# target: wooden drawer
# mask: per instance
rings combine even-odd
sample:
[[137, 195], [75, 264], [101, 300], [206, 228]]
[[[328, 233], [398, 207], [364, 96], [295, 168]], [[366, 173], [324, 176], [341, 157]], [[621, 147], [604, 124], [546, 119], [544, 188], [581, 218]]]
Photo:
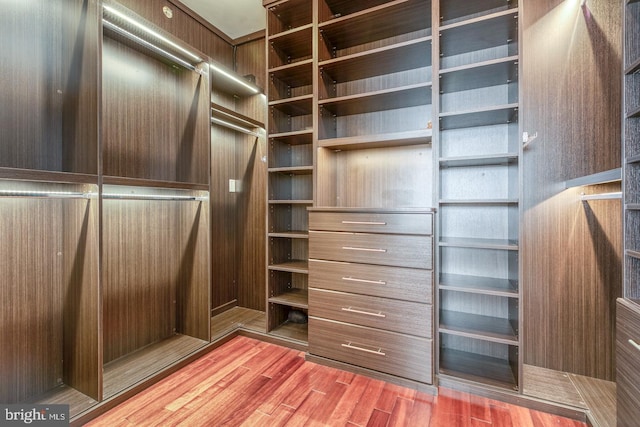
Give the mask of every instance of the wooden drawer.
[[309, 231], [309, 258], [372, 264], [428, 269], [432, 269], [432, 237], [426, 236], [392, 235], [311, 231]]
[[385, 331], [362, 326], [352, 325], [310, 316], [308, 328], [309, 334], [309, 353], [316, 355], [418, 381], [432, 384], [432, 340]]
[[433, 272], [427, 270], [352, 263], [309, 259], [309, 287], [389, 298], [392, 298], [431, 304], [433, 297]]
[[617, 406], [618, 427], [636, 426], [640, 416], [640, 371], [638, 367], [640, 363], [640, 309], [632, 305], [633, 303], [619, 299], [617, 305], [616, 360]]
[[309, 229], [321, 231], [335, 231], [356, 232], [375, 233], [408, 234], [429, 235], [433, 235], [433, 214], [429, 213], [377, 213], [355, 212], [312, 212], [309, 213]]
[[309, 289], [309, 315], [391, 331], [419, 336], [426, 338], [432, 338], [432, 305], [348, 293], [317, 289]]

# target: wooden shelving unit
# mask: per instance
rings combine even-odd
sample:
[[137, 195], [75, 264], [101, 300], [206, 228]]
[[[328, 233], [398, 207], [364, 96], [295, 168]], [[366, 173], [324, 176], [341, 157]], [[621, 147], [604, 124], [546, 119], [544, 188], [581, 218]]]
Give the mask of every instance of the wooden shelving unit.
[[281, 338], [307, 344], [306, 323], [290, 323], [289, 314], [294, 311], [307, 312], [308, 240], [308, 222], [306, 209], [313, 204], [313, 185], [315, 165], [313, 149], [314, 131], [313, 127], [314, 77], [313, 35], [315, 27], [312, 4], [302, 0], [286, 0], [267, 5], [267, 79], [269, 83], [267, 93], [269, 110], [268, 127], [268, 223], [267, 238], [268, 242], [267, 281], [267, 332]]
[[442, 375], [518, 391], [520, 385], [519, 266], [520, 176], [519, 165], [521, 152], [518, 121], [519, 94], [518, 1], [483, 0], [472, 4], [458, 0], [440, 1], [440, 19], [437, 69], [439, 75], [438, 128], [433, 135], [438, 144], [439, 252], [439, 371]]

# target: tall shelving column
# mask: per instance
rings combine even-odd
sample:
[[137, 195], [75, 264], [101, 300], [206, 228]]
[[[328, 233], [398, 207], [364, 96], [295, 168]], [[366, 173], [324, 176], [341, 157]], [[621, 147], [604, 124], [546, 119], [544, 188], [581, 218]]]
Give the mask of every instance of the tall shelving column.
[[463, 379], [514, 390], [519, 388], [520, 354], [518, 237], [519, 233], [520, 153], [518, 117], [518, 2], [510, 0], [484, 0], [473, 2], [458, 0], [441, 0], [439, 36], [439, 129], [437, 138], [439, 146], [439, 286], [439, 373], [444, 384], [448, 378]]
[[632, 427], [640, 415], [640, 392], [638, 388], [639, 377], [637, 367], [640, 362], [640, 300], [640, 104], [638, 96], [640, 89], [640, 0], [623, 0], [624, 9], [623, 65], [624, 69], [623, 84], [624, 105], [623, 112], [623, 184], [624, 204], [623, 208], [624, 226], [624, 299], [618, 299], [616, 317], [616, 355], [617, 425], [621, 427]]
[[313, 2], [306, 0], [286, 0], [275, 2], [263, 2], [267, 10], [267, 22], [268, 138], [268, 183], [267, 316], [267, 332], [306, 345], [307, 337], [306, 323], [289, 322], [291, 312], [306, 312], [308, 307], [308, 215], [306, 209], [313, 204], [313, 70]]

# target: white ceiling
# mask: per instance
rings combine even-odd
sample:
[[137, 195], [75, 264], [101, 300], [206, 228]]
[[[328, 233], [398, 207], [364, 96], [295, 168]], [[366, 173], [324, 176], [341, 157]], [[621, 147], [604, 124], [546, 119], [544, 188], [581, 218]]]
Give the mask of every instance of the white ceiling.
[[201, 16], [232, 39], [236, 39], [243, 36], [265, 29], [266, 12], [262, 4], [262, 0], [181, 0], [181, 2]]

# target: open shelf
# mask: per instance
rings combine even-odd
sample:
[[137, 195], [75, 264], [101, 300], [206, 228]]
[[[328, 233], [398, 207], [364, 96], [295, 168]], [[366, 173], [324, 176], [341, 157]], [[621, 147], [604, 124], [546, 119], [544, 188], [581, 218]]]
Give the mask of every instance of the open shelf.
[[454, 167], [484, 166], [493, 165], [508, 165], [516, 163], [518, 160], [518, 153], [505, 153], [507, 154], [502, 154], [492, 155], [494, 154], [471, 156], [466, 156], [443, 158], [440, 159], [440, 164], [441, 168]]
[[380, 111], [411, 107], [422, 105], [427, 105], [431, 103], [431, 83], [422, 83], [403, 87], [389, 89], [366, 93], [350, 95], [322, 100], [319, 101], [319, 106], [334, 115], [339, 116], [352, 115]]
[[290, 145], [296, 145], [311, 144], [312, 142], [313, 130], [299, 130], [297, 131], [286, 132], [276, 133], [270, 134], [269, 137], [272, 141], [276, 139], [281, 141]]
[[208, 191], [209, 187], [208, 184], [182, 182], [168, 181], [154, 180], [133, 178], [113, 176], [103, 176], [103, 184], [110, 185], [115, 185], [137, 187], [143, 188], [145, 187], [161, 189], [159, 188], [182, 190], [187, 190]]
[[[431, 24], [431, 6], [429, 2], [417, 0], [395, 0], [333, 19], [318, 25], [322, 40], [320, 44], [324, 42], [327, 51], [338, 51], [346, 48], [429, 28]], [[320, 60], [330, 59], [321, 55]], [[399, 21], [403, 25], [398, 25]]]
[[639, 71], [640, 71], [640, 58], [636, 58], [625, 70], [624, 73], [627, 75], [633, 74]]
[[447, 25], [440, 27], [441, 36], [440, 40], [441, 54], [446, 57], [502, 45], [509, 43], [517, 43], [518, 37], [518, 9], [507, 10]]
[[628, 164], [639, 163], [640, 161], [640, 154], [637, 155], [626, 157], [626, 163]]
[[209, 342], [184, 335], [175, 335], [162, 341], [150, 345], [135, 352], [106, 364], [104, 369], [103, 392], [106, 399], [128, 388], [162, 370], [204, 347]]
[[259, 128], [264, 129], [264, 123], [262, 122], [223, 106], [212, 102], [211, 107], [213, 117], [217, 117], [230, 122], [238, 126], [252, 128]]
[[441, 273], [439, 283], [439, 289], [443, 290], [463, 292], [497, 296], [503, 297], [514, 298], [518, 298], [518, 286], [515, 280], [486, 277]]
[[512, 103], [510, 104], [493, 106], [463, 111], [440, 113], [440, 130], [464, 128], [484, 126], [499, 124], [507, 124], [517, 121], [518, 111], [518, 103]]
[[53, 405], [58, 404], [69, 405], [69, 416], [72, 418], [96, 405], [99, 402], [66, 385], [62, 385], [51, 390], [32, 399], [28, 399], [25, 403], [42, 404], [46, 404]]
[[290, 231], [274, 232], [270, 232], [268, 233], [268, 237], [290, 238], [293, 239], [308, 239], [308, 231], [306, 230], [300, 230], [298, 231]]
[[269, 69], [280, 67], [284, 65], [307, 60], [312, 56], [312, 33], [313, 25], [309, 24], [304, 26], [287, 31], [274, 35], [268, 37], [267, 41], [269, 48]]
[[276, 109], [290, 116], [298, 116], [311, 114], [312, 110], [312, 103], [313, 95], [303, 95], [298, 97], [269, 102], [269, 107], [272, 109]]
[[508, 319], [499, 318], [460, 312], [455, 312], [443, 310], [440, 313], [439, 332], [449, 334], [515, 346], [518, 346], [518, 337]]
[[624, 116], [628, 119], [631, 118], [635, 118], [640, 117], [640, 106], [637, 106], [633, 108], [626, 112], [626, 116]]
[[408, 41], [394, 44], [323, 61], [318, 64], [320, 72], [327, 75], [336, 83], [340, 83], [399, 72], [419, 68], [431, 66], [431, 36], [426, 36]]
[[518, 250], [518, 244], [515, 240], [496, 239], [474, 238], [441, 237], [439, 242], [440, 246], [456, 247], [463, 248], [491, 249], [504, 250]]
[[268, 267], [269, 270], [288, 272], [306, 274], [308, 274], [308, 260], [290, 260], [290, 261], [274, 264], [270, 264]]
[[639, 259], [640, 261], [640, 251], [638, 251], [627, 249], [625, 252], [626, 256], [628, 256], [632, 258]]
[[313, 200], [269, 200], [268, 203], [271, 204], [279, 204], [304, 205], [311, 205], [313, 204]]
[[290, 175], [309, 175], [313, 173], [313, 166], [293, 166], [289, 167], [281, 167], [269, 168], [267, 172], [274, 173], [280, 173]]
[[286, 321], [273, 329], [269, 333], [275, 336], [291, 340], [297, 341], [305, 345], [306, 345], [308, 339], [307, 324], [299, 324]]
[[269, 297], [268, 302], [278, 304], [297, 308], [308, 309], [308, 293], [306, 289], [297, 289], [293, 288], [281, 294]]
[[431, 142], [432, 134], [432, 129], [424, 129], [422, 130], [410, 131], [360, 136], [321, 139], [317, 142], [319, 147], [329, 148], [343, 150], [389, 147], [406, 146], [412, 145], [427, 144]]
[[46, 183], [58, 183], [81, 184], [87, 183], [92, 184], [98, 184], [98, 176], [96, 175], [76, 173], [38, 170], [0, 167], [0, 179], [5, 179], [29, 181], [36, 181]]
[[500, 388], [511, 389], [509, 390], [517, 389], [517, 381], [509, 361], [504, 359], [452, 349], [444, 348], [440, 350], [440, 361], [439, 370], [441, 374], [463, 379], [468, 381], [484, 383]]
[[440, 71], [440, 90], [444, 92], [454, 92], [510, 83], [518, 82], [518, 63], [519, 59], [517, 55], [498, 59], [456, 67], [447, 68]]
[[311, 94], [312, 90], [313, 72], [313, 61], [310, 59], [291, 64], [288, 64], [269, 70], [269, 101], [288, 99]]
[[312, 8], [308, 0], [289, 0], [289, 1], [281, 3], [268, 7], [268, 16], [267, 21], [269, 34], [277, 34], [288, 30], [306, 25], [312, 23]]

